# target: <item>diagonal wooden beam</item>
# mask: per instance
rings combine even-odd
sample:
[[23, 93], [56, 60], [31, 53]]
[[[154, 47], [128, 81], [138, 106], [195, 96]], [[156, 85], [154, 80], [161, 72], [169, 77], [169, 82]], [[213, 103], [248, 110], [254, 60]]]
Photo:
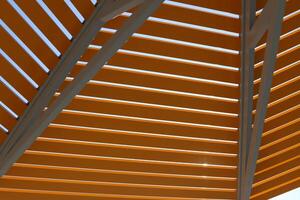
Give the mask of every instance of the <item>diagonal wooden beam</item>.
[[[69, 48], [55, 68], [50, 74], [46, 82], [39, 91], [37, 95], [31, 103], [28, 108], [6, 140], [0, 147], [0, 175], [4, 175], [11, 166], [35, 140], [62, 109], [73, 96], [79, 91], [77, 87], [69, 88], [58, 98], [59, 102], [56, 101], [55, 104], [50, 105], [46, 111], [44, 109], [49, 103], [54, 94], [63, 82], [80, 57], [99, 31], [102, 26], [109, 20], [125, 11], [126, 11], [142, 3], [143, 7], [142, 8], [148, 11], [138, 17], [134, 14], [131, 18], [132, 23], [135, 24], [122, 39], [113, 37], [114, 42], [110, 42], [113, 48], [111, 49], [103, 47], [102, 52], [107, 51], [104, 58], [98, 63], [98, 57], [92, 59], [91, 62], [94, 63], [94, 68], [101, 66], [102, 62], [106, 62], [121, 46], [143, 21], [150, 15], [154, 5], [156, 7], [163, 1], [153, 0], [149, 1], [139, 0], [131, 0], [127, 1], [117, 0], [105, 0], [98, 4], [92, 16], [87, 20], [78, 36], [74, 40]], [[80, 72], [80, 76], [73, 81], [73, 84], [83, 84], [87, 79], [93, 76], [86, 76], [84, 80]], [[71, 95], [66, 98], [62, 98], [66, 93], [68, 96], [71, 91]], [[124, 27], [121, 32], [127, 32]], [[118, 45], [113, 45], [113, 43], [118, 41]], [[147, 9], [146, 6], [148, 6], [152, 9]], [[82, 79], [85, 81], [77, 81]], [[133, 21], [133, 16], [136, 21]], [[55, 106], [61, 106], [56, 108]]]
[[[243, 16], [242, 21], [244, 21], [242, 33], [242, 64], [241, 75], [242, 79], [241, 83], [240, 114], [240, 128], [239, 161], [239, 169], [238, 186], [237, 199], [242, 200], [248, 200], [251, 194], [257, 159], [261, 140], [266, 112], [269, 99], [270, 90], [272, 85], [272, 78], [276, 60], [276, 56], [279, 44], [281, 27], [284, 14], [286, 0], [269, 0], [266, 4], [260, 16], [254, 21], [255, 15], [255, 5], [256, 1], [244, 0], [243, 3]], [[262, 71], [261, 84], [259, 90], [259, 97], [257, 103], [253, 127], [252, 126], [253, 121], [251, 116], [253, 107], [252, 103], [253, 95], [253, 79], [254, 57], [254, 48], [262, 37], [267, 31], [267, 36], [266, 47]]]

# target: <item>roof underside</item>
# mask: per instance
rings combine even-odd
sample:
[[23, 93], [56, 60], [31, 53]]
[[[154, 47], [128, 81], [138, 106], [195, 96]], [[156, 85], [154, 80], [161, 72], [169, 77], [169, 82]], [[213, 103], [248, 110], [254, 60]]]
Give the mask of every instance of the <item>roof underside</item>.
[[[4, 199], [69, 199], [78, 200], [109, 199], [154, 199], [236, 199], [238, 164], [240, 76], [241, 57], [240, 59], [241, 0], [176, 0], [177, 4], [172, 1], [165, 1], [128, 41], [109, 61], [49, 126], [30, 148], [0, 180], [0, 196]], [[3, 142], [16, 125], [34, 98], [83, 26], [84, 22], [91, 16], [97, 4], [87, 0], [55, 1], [51, 0], [35, 1], [13, 0], [15, 1], [1, 1], [0, 12], [0, 141]], [[288, 0], [286, 7], [273, 81], [255, 175], [251, 199], [266, 199], [300, 186], [300, 106], [300, 47], [300, 0]], [[64, 89], [129, 17], [133, 8], [105, 24], [73, 69], [53, 98], [54, 101]], [[255, 49], [254, 88], [254, 115], [260, 82], [265, 46], [265, 37]], [[263, 9], [266, 1], [260, 0], [257, 4], [257, 10]]]

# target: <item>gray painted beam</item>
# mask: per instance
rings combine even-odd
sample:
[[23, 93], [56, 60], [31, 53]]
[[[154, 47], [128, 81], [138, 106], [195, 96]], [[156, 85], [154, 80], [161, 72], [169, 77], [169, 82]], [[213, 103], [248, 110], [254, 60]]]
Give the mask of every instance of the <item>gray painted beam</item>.
[[282, 24], [282, 20], [283, 20], [286, 1], [284, 0], [269, 0], [268, 3], [272, 1], [272, 7], [268, 8], [272, 11], [272, 15], [271, 21], [268, 17], [269, 23], [267, 40], [263, 66], [262, 71], [261, 82], [259, 90], [259, 95], [256, 108], [256, 113], [254, 121], [253, 130], [248, 151], [246, 166], [246, 170], [247, 174], [246, 179], [246, 199], [250, 198], [252, 187], [260, 145], [264, 126], [264, 122], [268, 104], [270, 92], [272, 84], [273, 72], [275, 67], [276, 59], [279, 43]]
[[244, 200], [242, 196], [245, 194], [246, 170], [245, 171], [246, 165], [247, 150], [248, 142], [252, 132], [252, 125], [253, 91], [253, 77], [254, 55], [254, 48], [250, 48], [249, 44], [247, 39], [250, 31], [255, 19], [255, 14], [256, 8], [255, 1], [251, 0], [243, 0], [242, 5], [241, 28], [242, 26], [241, 35], [241, 64], [240, 75], [241, 79], [240, 84], [240, 112], [239, 116], [240, 120], [239, 127], [239, 159], [238, 168], [239, 174], [238, 173], [237, 200]]
[[[98, 3], [93, 14], [85, 23], [80, 33], [74, 40], [55, 68], [50, 74], [44, 85], [40, 88], [38, 93], [22, 116], [13, 130], [0, 148], [0, 175], [4, 175], [10, 167], [36, 139], [41, 134], [42, 128], [40, 128], [40, 120], [45, 108], [49, 103], [55, 92], [63, 82], [68, 74], [71, 70], [90, 43], [94, 38], [103, 24], [115, 16], [136, 6], [143, 2], [143, 0], [137, 0], [123, 1], [119, 0], [115, 1], [106, 0]], [[46, 124], [44, 121], [42, 124]]]

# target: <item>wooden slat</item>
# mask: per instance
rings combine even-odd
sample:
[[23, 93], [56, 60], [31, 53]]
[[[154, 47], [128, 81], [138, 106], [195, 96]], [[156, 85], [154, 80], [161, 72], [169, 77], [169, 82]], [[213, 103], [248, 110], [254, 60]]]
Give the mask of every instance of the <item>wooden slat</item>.
[[162, 108], [157, 106], [153, 106], [141, 105], [131, 103], [113, 102], [110, 100], [95, 100], [77, 97], [67, 106], [66, 110], [67, 109], [88, 112], [108, 114], [125, 116], [145, 118], [163, 120], [173, 121], [178, 122], [183, 122], [199, 124], [205, 124], [217, 126], [232, 127], [238, 128], [238, 118], [235, 116], [230, 116], [222, 115], [200, 112], [186, 111], [175, 109], [166, 108]]
[[[226, 35], [214, 32], [210, 32], [203, 30], [194, 28], [171, 24], [166, 22], [159, 22], [149, 19], [144, 22], [144, 24], [138, 29], [137, 33], [166, 38], [194, 43], [199, 44], [211, 46], [219, 47], [227, 49], [239, 50], [240, 46], [240, 40], [238, 37], [234, 37], [230, 35]], [[128, 18], [127, 16], [121, 15], [112, 20], [107, 23], [104, 27], [118, 30], [121, 26]]]
[[[281, 72], [276, 73], [276, 71], [273, 75], [272, 86], [273, 87], [277, 86], [285, 82], [298, 77], [300, 76], [300, 63], [298, 63], [296, 64], [291, 66], [286, 68], [286, 69], [279, 71]], [[258, 94], [259, 90], [260, 81], [254, 84], [254, 93], [255, 95]]]
[[63, 180], [63, 181], [52, 179], [33, 178], [29, 178], [13, 177], [6, 176], [0, 180], [0, 187], [7, 187], [25, 189], [36, 189], [41, 190], [78, 192], [104, 194], [112, 194], [135, 195], [155, 196], [176, 197], [206, 198], [234, 198], [234, 191], [210, 190], [200, 188], [178, 187], [170, 187], [154, 186], [123, 184], [117, 184], [97, 182], [89, 182], [71, 181]]
[[300, 166], [300, 158], [296, 158], [288, 162], [283, 164], [283, 165], [276, 166], [276, 167], [272, 169], [267, 171], [260, 174], [255, 177], [255, 182], [254, 186], [257, 187], [261, 184], [269, 181], [273, 181], [276, 177], [280, 176], [280, 172], [281, 173], [289, 171], [298, 166]]
[[[115, 83], [122, 84], [138, 86], [160, 89], [176, 91], [185, 92], [204, 95], [209, 95], [213, 96], [230, 98], [234, 99], [238, 99], [239, 93], [238, 87], [229, 85], [223, 85], [219, 84], [193, 80], [187, 80], [183, 78], [171, 77], [164, 76], [162, 75], [158, 75], [141, 72], [124, 70], [124, 69], [111, 68], [107, 67], [102, 69], [94, 76], [93, 80]], [[72, 74], [69, 75], [75, 77], [80, 71], [83, 67], [79, 67], [74, 69]]]
[[207, 27], [224, 30], [238, 33], [239, 31], [240, 33], [240, 20], [209, 13], [201, 12], [196, 10], [188, 9], [172, 5], [170, 5], [162, 4], [154, 13], [152, 16], [154, 17], [176, 21], [186, 23], [197, 25]]
[[181, 2], [187, 4], [189, 4], [202, 7], [216, 10], [233, 13], [236, 14], [241, 14], [241, 1], [237, 0], [221, 0], [223, 1], [215, 0], [208, 0], [210, 1], [202, 0], [176, 0], [177, 2]]
[[[151, 120], [139, 119], [131, 119], [124, 117], [117, 116], [93, 115], [84, 114], [79, 114], [68, 112], [63, 112], [53, 123], [58, 123], [72, 125], [100, 128], [112, 129], [128, 131], [146, 132], [163, 134], [167, 134], [183, 136], [187, 136], [203, 138], [219, 139], [228, 140], [235, 140], [237, 136], [236, 134], [236, 130], [231, 130], [212, 128], [203, 126], [189, 125], [167, 122], [159, 122]], [[101, 121], [101, 123], [98, 122]]]
[[287, 99], [283, 99], [285, 100], [277, 103], [278, 104], [272, 105], [272, 106], [268, 108], [267, 114], [267, 118], [277, 114], [291, 108], [296, 106], [299, 105], [300, 99], [300, 91], [299, 91]]
[[285, 20], [284, 21], [282, 25], [282, 27], [281, 34], [285, 34], [289, 32], [298, 28], [299, 26], [299, 21], [300, 17], [299, 12], [298, 14]]
[[7, 135], [8, 134], [4, 133], [4, 130], [3, 132], [1, 128], [0, 133], [0, 145], [4, 142], [7, 137]]
[[2, 19], [23, 42], [35, 53], [48, 68], [53, 68], [58, 61], [59, 60], [56, 56], [50, 49], [31, 28], [21, 17], [9, 4], [7, 1], [3, 1], [1, 5], [0, 10], [0, 16]]
[[[276, 70], [278, 70], [299, 61], [300, 51], [300, 47], [296, 47], [298, 48], [293, 49], [286, 53], [281, 55], [278, 57], [277, 58], [275, 69]], [[263, 62], [256, 66], [254, 70], [254, 75], [255, 79], [257, 79], [261, 78], [261, 71]]]
[[[12, 199], [33, 200], [48, 199], [69, 200], [69, 199], [76, 200], [83, 200], [81, 199], [90, 200], [100, 200], [104, 199], [109, 200], [161, 200], [167, 200], [171, 198], [167, 197], [149, 196], [125, 195], [102, 194], [92, 193], [88, 193], [70, 192], [48, 191], [43, 190], [21, 189], [4, 188], [0, 188], [1, 194], [5, 199]], [[172, 197], [172, 200], [198, 200], [198, 198], [182, 198]]]
[[0, 75], [7, 81], [19, 92], [28, 100], [30, 101], [37, 92], [37, 90], [14, 68], [5, 58], [0, 55]]
[[20, 116], [26, 108], [27, 106], [11, 92], [7, 87], [2, 84], [4, 83], [0, 83], [0, 101], [1, 101], [18, 115]]
[[198, 152], [188, 151], [184, 151], [168, 149], [151, 148], [135, 146], [97, 143], [91, 143], [61, 140], [54, 140], [43, 138], [39, 138], [30, 148], [30, 150], [38, 151], [42, 151], [62, 153], [76, 154], [92, 156], [111, 157], [119, 158], [138, 159], [150, 160], [159, 161], [178, 162], [191, 163], [202, 163], [233, 166], [236, 164], [236, 157], [234, 156], [211, 154], [204, 152], [196, 151]]
[[283, 113], [277, 117], [267, 121], [264, 126], [264, 131], [268, 131], [279, 126], [284, 125], [284, 124], [299, 118], [300, 116], [300, 107], [299, 105], [291, 109], [286, 112]]
[[274, 197], [284, 193], [290, 191], [299, 187], [300, 185], [300, 180], [295, 180], [291, 182], [289, 182], [286, 184], [285, 184], [278, 186], [274, 189], [266, 192], [267, 193], [261, 194], [261, 195], [251, 199], [255, 200], [266, 199], [270, 199]]
[[154, 173], [176, 175], [206, 176], [223, 177], [231, 177], [231, 178], [236, 176], [236, 168], [227, 168], [220, 166], [213, 167], [186, 163], [178, 163], [164, 162], [154, 161], [125, 159], [98, 157], [94, 157], [83, 155], [77, 155], [73, 154], [71, 155], [61, 154], [46, 152], [40, 152], [26, 151], [24, 155], [19, 159], [18, 163], [44, 165], [50, 165], [65, 167], [71, 167], [80, 168], [83, 170], [111, 170], [147, 173]]
[[[147, 38], [141, 38], [136, 36], [132, 36], [128, 41], [122, 48], [122, 49], [134, 51], [159, 55], [190, 60], [209, 63], [230, 66], [238, 68], [240, 59], [239, 55], [226, 53], [198, 47], [183, 45], [181, 44], [155, 40]], [[113, 34], [108, 32], [100, 31], [96, 38], [91, 44], [98, 45], [104, 45]], [[98, 51], [95, 49], [90, 49], [95, 51], [87, 52], [83, 57], [84, 60], [89, 60], [93, 54]]]
[[28, 1], [17, 0], [16, 2], [20, 7], [28, 16], [38, 27], [45, 35], [54, 45], [59, 51], [63, 54], [67, 48], [70, 44], [71, 43], [51, 19], [36, 1], [32, 0]]
[[279, 165], [287, 162], [290, 160], [296, 158], [294, 157], [299, 157], [299, 152], [300, 148], [299, 144], [297, 147], [297, 145], [292, 147], [286, 151], [270, 158], [271, 159], [265, 159], [265, 160], [260, 162], [258, 159], [258, 161], [256, 170], [256, 174], [258, 174], [273, 168]]
[[195, 176], [185, 176], [167, 175], [151, 173], [141, 173], [120, 171], [108, 170], [87, 170], [75, 168], [71, 168], [51, 166], [43, 166], [25, 165], [17, 164], [11, 168], [7, 175], [12, 176], [21, 176], [41, 178], [53, 178], [57, 179], [78, 180], [86, 181], [109, 182], [122, 183], [145, 184], [159, 185], [178, 186], [197, 187], [220, 188], [225, 188], [234, 189], [236, 182], [234, 179], [207, 179]]
[[[281, 37], [279, 44], [278, 50], [277, 54], [281, 53], [289, 49], [294, 47], [299, 44], [300, 36], [300, 32], [298, 29], [298, 31], [294, 33], [284, 37]], [[257, 62], [263, 61], [264, 59], [265, 48], [260, 48], [260, 49], [256, 51], [255, 55], [256, 61]]]
[[[294, 93], [298, 91], [299, 91], [300, 85], [300, 78], [297, 78], [297, 79], [290, 81], [278, 88], [271, 90], [271, 92], [269, 102], [270, 103], [285, 97], [286, 96]], [[253, 100], [254, 104], [254, 109], [256, 109], [256, 107], [257, 97]]]
[[[150, 71], [166, 73], [191, 77], [196, 78], [206, 79], [218, 81], [234, 83], [238, 83], [239, 79], [239, 72], [237, 71], [207, 66], [200, 64], [176, 61], [172, 60], [153, 57], [148, 57], [140, 55], [134, 54], [129, 54], [125, 52], [117, 52], [108, 63], [108, 64], [112, 65], [135, 69], [146, 70]], [[86, 54], [82, 59], [88, 61], [89, 57], [87, 55], [93, 55], [95, 51], [91, 49], [88, 49]]]
[[0, 107], [0, 123], [6, 127], [10, 132], [16, 123], [18, 121], [10, 115], [6, 110], [3, 109], [5, 108]]
[[[84, 89], [79, 94], [89, 96], [95, 97], [106, 98], [145, 103], [156, 104], [170, 106], [175, 106], [179, 107], [196, 109], [216, 111], [223, 112], [234, 113], [238, 113], [238, 103], [236, 102], [216, 99], [180, 94], [173, 93], [165, 91], [157, 91], [149, 89], [145, 89], [133, 88], [125, 86], [119, 86], [111, 85], [108, 83], [88, 83]], [[62, 89], [70, 82], [68, 81], [63, 84]]]
[[55, 15], [61, 22], [65, 27], [71, 34], [73, 37], [77, 35], [79, 32], [82, 26], [82, 25], [64, 1], [60, 1], [44, 0], [44, 2]]
[[0, 28], [0, 38], [1, 36], [0, 44], [1, 48], [23, 71], [27, 74], [39, 85], [41, 85], [45, 80], [47, 76], [47, 75], [29, 55], [8, 35], [9, 34], [4, 31], [4, 29]]
[[272, 145], [273, 146], [268, 146], [268, 147], [261, 150], [260, 149], [259, 158], [262, 159], [263, 159], [269, 156], [271, 156], [276, 153], [284, 150], [285, 149], [289, 148], [298, 144], [300, 140], [300, 129], [297, 135], [296, 133], [293, 137], [290, 137], [284, 140]]
[[300, 168], [299, 166], [293, 169], [295, 170], [282, 176], [277, 178], [271, 182], [268, 182], [257, 187], [254, 187], [253, 190], [252, 195], [253, 197], [258, 196], [261, 194], [265, 193], [269, 190], [272, 190], [274, 187], [274, 189], [279, 186], [282, 185], [289, 184], [287, 183], [292, 182], [296, 180], [300, 180]]
[[208, 140], [202, 140], [198, 138], [179, 137], [168, 135], [164, 135], [148, 133], [125, 132], [116, 130], [107, 130], [99, 129], [97, 130], [84, 128], [74, 127], [68, 127], [56, 125], [50, 125], [43, 133], [42, 137], [72, 140], [91, 142], [105, 143], [125, 145], [143, 146], [176, 149], [181, 150], [204, 151], [214, 152], [233, 153], [237, 153], [237, 144], [228, 142]]
[[262, 139], [262, 147], [266, 145], [281, 139], [288, 136], [292, 134], [295, 134], [298, 130], [299, 132], [300, 123], [300, 119], [294, 121], [287, 126], [284, 127], [267, 135], [264, 135]]
[[92, 13], [95, 8], [91, 1], [74, 0], [72, 0], [72, 2], [77, 9], [85, 19], [88, 19]]

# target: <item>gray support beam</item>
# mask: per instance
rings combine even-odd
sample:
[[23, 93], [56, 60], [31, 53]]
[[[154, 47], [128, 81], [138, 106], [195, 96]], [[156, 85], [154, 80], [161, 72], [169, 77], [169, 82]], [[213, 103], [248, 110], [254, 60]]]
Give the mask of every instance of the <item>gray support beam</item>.
[[[257, 160], [263, 129], [272, 81], [273, 74], [280, 37], [281, 26], [284, 14], [285, 0], [269, 0], [258, 18], [254, 21], [255, 15], [255, 11], [253, 8], [256, 1], [244, 0], [244, 7], [242, 16], [244, 21], [242, 33], [242, 52], [241, 50], [242, 62], [241, 75], [242, 79], [241, 83], [240, 116], [241, 121], [240, 123], [239, 166], [238, 189], [237, 196], [239, 200], [248, 200], [251, 194]], [[253, 80], [254, 56], [254, 48], [265, 33], [268, 32], [267, 36], [266, 47], [262, 71], [261, 84], [259, 90], [259, 97], [257, 102], [255, 119], [252, 129], [252, 120]], [[251, 18], [247, 18], [250, 14]]]
[[248, 39], [251, 28], [255, 20], [255, 14], [256, 8], [255, 1], [251, 0], [243, 0], [242, 4], [241, 27], [242, 27], [241, 34], [241, 62], [240, 75], [241, 79], [240, 84], [240, 112], [239, 116], [240, 120], [239, 127], [239, 161], [238, 166], [239, 172], [238, 176], [237, 199], [244, 200], [242, 197], [245, 192], [246, 173], [245, 169], [246, 165], [247, 150], [248, 142], [252, 132], [252, 125], [253, 95], [253, 77], [254, 55], [254, 48], [251, 48], [249, 45]]
[[10, 167], [36, 139], [41, 134], [42, 128], [39, 128], [40, 120], [45, 108], [49, 103], [54, 94], [63, 82], [75, 64], [99, 31], [103, 24], [114, 17], [142, 3], [145, 0], [132, 0], [128, 1], [116, 0], [112, 1], [110, 0], [106, 0], [98, 3], [93, 14], [85, 23], [79, 35], [75, 38], [71, 45], [62, 57], [60, 61], [51, 73], [43, 86], [40, 88], [38, 93], [33, 100], [14, 128], [0, 148], [0, 176], [6, 173], [6, 172]]
[[[253, 126], [253, 130], [248, 151], [246, 166], [247, 177], [246, 178], [246, 199], [250, 198], [254, 177], [256, 166], [264, 125], [264, 121], [268, 105], [270, 92], [272, 85], [273, 72], [275, 67], [276, 59], [279, 43], [282, 24], [282, 20], [283, 20], [286, 1], [284, 0], [268, 0], [271, 1], [273, 6], [269, 9], [272, 10], [271, 17], [273, 17], [269, 21], [268, 32], [266, 44], [266, 48], [264, 57], [264, 61], [262, 71], [261, 81], [259, 89], [259, 95], [256, 108], [256, 112]], [[266, 18], [270, 19], [267, 15]]]

